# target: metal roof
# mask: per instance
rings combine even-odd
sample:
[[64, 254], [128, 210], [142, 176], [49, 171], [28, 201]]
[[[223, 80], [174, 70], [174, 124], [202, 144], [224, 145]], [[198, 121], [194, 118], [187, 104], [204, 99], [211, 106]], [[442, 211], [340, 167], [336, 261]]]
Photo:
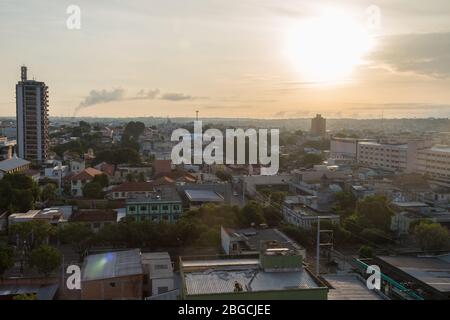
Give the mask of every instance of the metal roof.
[[82, 273], [82, 281], [98, 280], [126, 276], [143, 274], [141, 259], [140, 249], [133, 249], [133, 250], [110, 252], [101, 254], [91, 255], [85, 258]]
[[394, 267], [406, 273], [411, 277], [416, 279], [441, 292], [450, 292], [450, 268], [449, 255], [444, 255], [442, 256], [423, 257], [405, 256], [378, 256], [377, 258]]
[[1, 161], [0, 162], [0, 171], [7, 172], [26, 165], [30, 164], [30, 162], [26, 160], [19, 158], [15, 157], [13, 158]]
[[315, 288], [320, 288], [313, 277], [305, 271], [283, 272], [265, 272], [258, 268], [250, 268], [245, 270], [211, 269], [200, 272], [191, 272], [185, 273], [185, 284], [188, 295], [213, 294], [222, 293], [234, 293], [235, 281], [240, 283], [244, 292], [250, 292], [284, 290]]
[[200, 190], [188, 189], [184, 191], [189, 201], [196, 202], [222, 202], [224, 201], [224, 197], [218, 193], [212, 190]]
[[380, 296], [373, 291], [368, 289], [366, 285], [355, 275], [321, 275], [333, 288], [329, 290], [328, 297], [329, 300], [382, 300], [381, 296]]

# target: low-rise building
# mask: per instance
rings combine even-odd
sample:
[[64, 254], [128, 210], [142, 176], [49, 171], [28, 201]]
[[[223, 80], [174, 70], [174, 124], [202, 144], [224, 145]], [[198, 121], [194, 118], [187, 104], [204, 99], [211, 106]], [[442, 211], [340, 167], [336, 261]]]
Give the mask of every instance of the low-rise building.
[[446, 186], [450, 186], [450, 146], [434, 146], [436, 147], [420, 150], [418, 152], [418, 172], [422, 173], [434, 180], [441, 183]]
[[14, 152], [14, 148], [16, 144], [16, 142], [15, 140], [11, 140], [6, 137], [0, 136], [0, 160], [4, 160], [11, 159], [13, 155]]
[[296, 250], [306, 259], [306, 250], [276, 228], [262, 228], [258, 229], [254, 228], [238, 229], [234, 229], [221, 227], [221, 244], [223, 252], [228, 255], [257, 254], [263, 249], [263, 245], [268, 242], [293, 250]]
[[117, 212], [113, 210], [87, 209], [83, 209], [73, 214], [70, 221], [73, 222], [77, 222], [86, 224], [89, 228], [95, 232], [98, 232], [99, 230], [107, 225], [112, 224], [117, 222]]
[[448, 275], [450, 271], [450, 254], [433, 256], [414, 256], [410, 255], [398, 256], [377, 256], [372, 263], [379, 266], [382, 273], [399, 282], [403, 283], [411, 290], [419, 294], [423, 299], [430, 300], [450, 300], [450, 279]]
[[150, 253], [142, 253], [142, 262], [145, 274], [148, 276], [148, 286], [147, 291], [149, 296], [156, 296], [164, 294], [175, 290], [175, 279], [172, 262], [168, 253], [166, 252], [152, 252]]
[[81, 171], [70, 178], [71, 182], [71, 186], [72, 194], [75, 197], [80, 197], [84, 196], [82, 190], [85, 185], [93, 180], [95, 176], [103, 174], [104, 173], [96, 169], [92, 168], [89, 167]]
[[23, 173], [29, 170], [30, 168], [31, 162], [28, 161], [24, 159], [19, 158], [15, 155], [13, 158], [1, 161], [0, 162], [0, 178], [1, 178], [6, 174]]
[[155, 193], [155, 184], [148, 182], [125, 182], [121, 184], [113, 187], [108, 193], [108, 197], [113, 200], [123, 200], [132, 197], [136, 197], [140, 196], [147, 197], [151, 194]]
[[186, 257], [180, 258], [181, 292], [182, 299], [191, 300], [199, 299], [204, 300], [244, 300], [248, 299], [257, 300], [326, 300], [329, 288], [303, 266], [303, 257], [299, 252], [287, 248], [266, 246], [259, 254], [251, 258], [243, 255], [242, 258], [224, 259], [213, 258], [209, 260], [191, 260]]
[[185, 189], [184, 192], [185, 197], [187, 200], [190, 208], [197, 208], [205, 204], [211, 203], [218, 204], [223, 204], [225, 201], [223, 196], [219, 193], [213, 190], [191, 189]]
[[139, 249], [132, 249], [134, 250], [121, 251], [90, 255], [86, 257], [82, 267], [81, 286], [81, 300], [141, 300], [143, 296], [143, 279], [144, 275], [141, 258], [141, 254]]
[[127, 216], [132, 217], [137, 221], [151, 220], [152, 221], [163, 221], [174, 222], [180, 217], [183, 211], [182, 206], [182, 201], [177, 191], [173, 186], [164, 185], [156, 188], [154, 192], [150, 193], [145, 196], [135, 196], [131, 197], [126, 200], [126, 212]]

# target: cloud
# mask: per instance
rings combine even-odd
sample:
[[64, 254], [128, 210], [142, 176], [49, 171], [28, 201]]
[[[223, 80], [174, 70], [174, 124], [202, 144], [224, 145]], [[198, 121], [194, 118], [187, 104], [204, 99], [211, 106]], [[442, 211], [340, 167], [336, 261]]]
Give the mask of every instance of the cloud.
[[197, 98], [195, 97], [181, 93], [164, 93], [160, 98], [161, 100], [176, 101], [190, 100], [194, 100]]
[[446, 78], [450, 77], [450, 33], [430, 33], [426, 34], [411, 34], [390, 36], [383, 38], [380, 48], [371, 55], [369, 59], [376, 64], [398, 72], [410, 72], [435, 78]]
[[143, 90], [140, 90], [135, 98], [136, 99], [155, 99], [160, 94], [160, 90], [158, 89], [152, 89], [145, 91], [147, 90], [141, 89]]

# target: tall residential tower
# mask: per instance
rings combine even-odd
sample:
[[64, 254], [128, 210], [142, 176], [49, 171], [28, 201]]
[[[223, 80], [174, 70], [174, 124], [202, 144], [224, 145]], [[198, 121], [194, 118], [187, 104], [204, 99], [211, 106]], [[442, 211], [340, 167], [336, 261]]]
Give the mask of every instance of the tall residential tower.
[[319, 114], [317, 114], [316, 117], [311, 120], [311, 128], [310, 132], [312, 135], [319, 136], [325, 136], [326, 132], [326, 119], [324, 118]]
[[48, 130], [49, 121], [48, 120], [48, 88], [45, 83], [27, 79], [27, 67], [21, 66], [21, 79], [16, 86], [16, 107], [17, 129], [17, 152], [19, 157], [32, 161], [41, 162], [47, 159], [49, 145]]

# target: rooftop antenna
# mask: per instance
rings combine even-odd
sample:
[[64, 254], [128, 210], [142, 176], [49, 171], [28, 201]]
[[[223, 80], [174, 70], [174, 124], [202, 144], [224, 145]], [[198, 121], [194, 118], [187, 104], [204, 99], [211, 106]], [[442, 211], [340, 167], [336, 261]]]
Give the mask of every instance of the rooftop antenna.
[[22, 65], [21, 68], [21, 80], [23, 81], [27, 81], [27, 67], [24, 65]]

